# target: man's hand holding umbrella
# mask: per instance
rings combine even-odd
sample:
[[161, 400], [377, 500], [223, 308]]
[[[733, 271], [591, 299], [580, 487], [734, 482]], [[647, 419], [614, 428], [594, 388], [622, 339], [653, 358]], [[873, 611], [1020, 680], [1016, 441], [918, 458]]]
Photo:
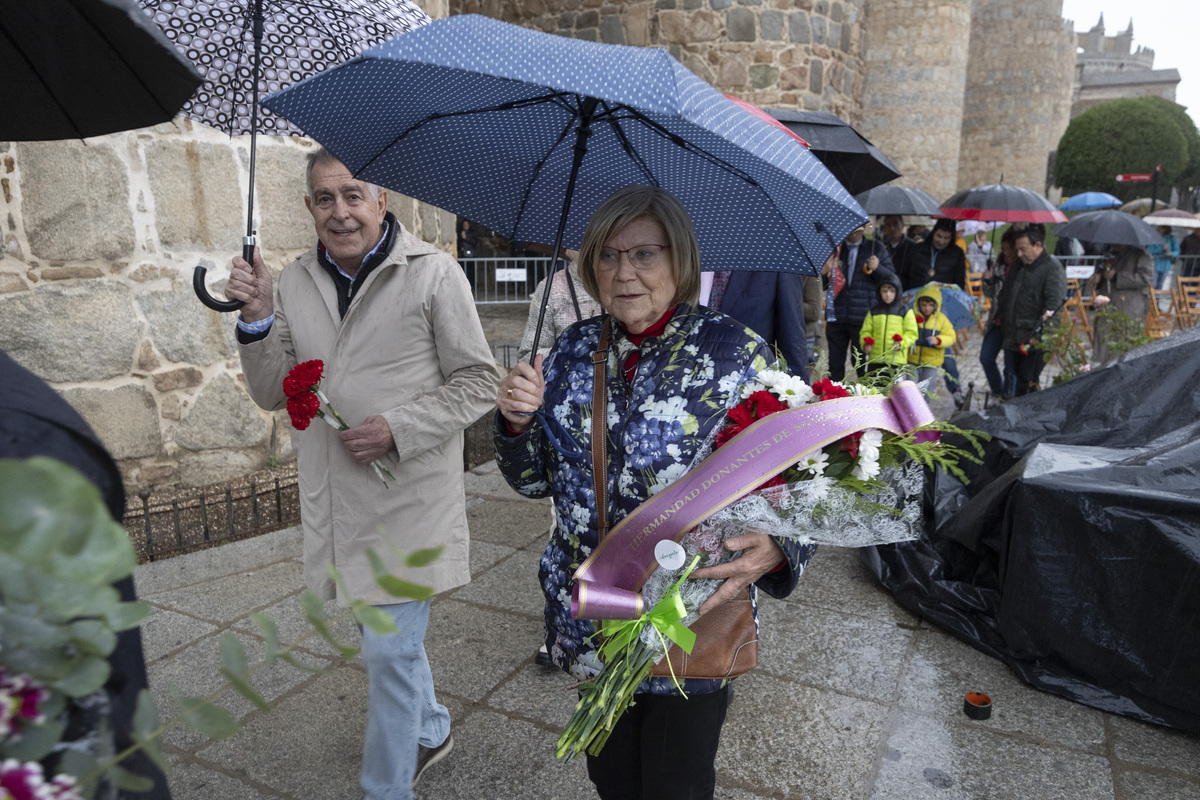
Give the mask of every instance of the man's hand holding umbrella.
[[240, 311], [244, 322], [251, 323], [260, 321], [273, 315], [273, 278], [262, 260], [261, 251], [256, 247], [253, 252], [253, 266], [242, 257], [238, 256], [233, 257], [231, 273], [225, 291], [229, 298], [245, 303]]

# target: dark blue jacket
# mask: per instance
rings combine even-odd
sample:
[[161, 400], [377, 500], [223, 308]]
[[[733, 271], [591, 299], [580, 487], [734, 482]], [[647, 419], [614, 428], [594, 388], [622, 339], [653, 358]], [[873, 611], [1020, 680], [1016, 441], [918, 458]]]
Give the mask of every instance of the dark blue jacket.
[[774, 347], [787, 362], [787, 371], [808, 381], [806, 331], [803, 310], [803, 288], [800, 274], [768, 271], [734, 271], [730, 276], [729, 282], [718, 309], [751, 329]]
[[[853, 326], [856, 335], [871, 308], [878, 302], [877, 287], [886, 278], [898, 283], [891, 259], [882, 244], [865, 238], [859, 243], [855, 264], [849, 265], [845, 263], [848, 252], [848, 245], [841, 245], [839, 256], [843, 263], [842, 272], [852, 271], [853, 279], [847, 274], [848, 282], [834, 300], [833, 305], [837, 323], [845, 323]], [[868, 276], [862, 269], [873, 254], [879, 258], [879, 265], [873, 273]]]

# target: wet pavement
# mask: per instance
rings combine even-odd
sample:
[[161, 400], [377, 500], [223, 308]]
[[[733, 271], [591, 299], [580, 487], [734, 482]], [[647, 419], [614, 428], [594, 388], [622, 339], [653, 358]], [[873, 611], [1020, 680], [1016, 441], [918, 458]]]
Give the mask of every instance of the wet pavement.
[[[854, 551], [826, 547], [817, 552], [792, 598], [763, 601], [761, 666], [738, 681], [718, 757], [718, 799], [804, 798], [808, 800], [936, 800], [1054, 798], [1065, 800], [1190, 800], [1200, 796], [1200, 738], [1115, 716], [1028, 688], [1006, 667], [900, 608], [860, 564]], [[533, 663], [543, 628], [536, 565], [548, 538], [549, 504], [518, 497], [489, 463], [465, 476], [472, 538], [472, 583], [435, 599], [426, 643], [440, 698], [451, 710], [456, 748], [426, 773], [415, 795], [422, 800], [490, 800], [494, 798], [594, 798], [583, 763], [557, 763], [552, 748], [573, 707], [574, 692], [567, 676]], [[366, 711], [366, 677], [358, 658], [342, 658], [312, 637], [297, 648], [303, 661], [324, 671], [312, 675], [279, 663], [256, 674], [254, 682], [273, 709], [264, 713], [236, 695], [219, 700], [243, 723], [239, 736], [216, 743], [180, 727], [167, 732], [164, 745], [174, 769], [170, 781], [175, 800], [361, 798], [357, 781]], [[137, 568], [138, 592], [155, 610], [143, 629], [152, 689], [167, 718], [171, 691], [202, 697], [219, 687], [219, 637], [227, 630], [239, 634], [254, 664], [264, 648], [250, 615], [260, 611], [275, 619], [284, 643], [308, 632], [298, 607], [302, 587], [300, 529], [295, 528]], [[995, 711], [987, 721], [971, 721], [961, 709], [968, 690], [990, 694]], [[959, 358], [964, 380], [984, 381], [970, 348]], [[333, 626], [343, 641], [358, 644], [355, 626], [344, 618]], [[496, 331], [511, 327], [500, 313]], [[942, 396], [943, 415], [954, 407]]]

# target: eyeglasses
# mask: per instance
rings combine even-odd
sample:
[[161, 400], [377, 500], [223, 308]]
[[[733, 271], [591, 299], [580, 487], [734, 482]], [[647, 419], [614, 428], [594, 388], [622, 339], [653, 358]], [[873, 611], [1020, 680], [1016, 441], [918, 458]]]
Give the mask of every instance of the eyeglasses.
[[599, 270], [614, 270], [619, 266], [622, 255], [626, 255], [631, 263], [636, 269], [647, 270], [658, 267], [663, 262], [663, 251], [668, 249], [671, 245], [647, 244], [642, 244], [623, 250], [607, 247], [600, 248], [597, 266]]

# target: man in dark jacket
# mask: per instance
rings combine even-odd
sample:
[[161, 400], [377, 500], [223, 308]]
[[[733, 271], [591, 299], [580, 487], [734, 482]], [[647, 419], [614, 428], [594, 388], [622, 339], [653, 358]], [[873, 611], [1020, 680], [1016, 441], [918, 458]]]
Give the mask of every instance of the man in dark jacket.
[[1004, 334], [1003, 346], [1013, 365], [1017, 380], [1016, 395], [1021, 396], [1037, 389], [1041, 371], [1045, 364], [1044, 351], [1039, 347], [1041, 326], [1048, 315], [1059, 311], [1065, 302], [1067, 282], [1064, 268], [1045, 251], [1042, 233], [1036, 229], [1028, 229], [1019, 233], [1015, 242], [1019, 263], [1007, 277], [997, 301], [999, 322]]
[[955, 243], [955, 221], [950, 219], [939, 219], [930, 236], [913, 247], [905, 263], [897, 267], [901, 272], [900, 276], [905, 290], [916, 288], [931, 282], [939, 282], [953, 284], [965, 290], [966, 286], [966, 255]]
[[711, 302], [720, 278], [720, 273], [714, 273], [714, 290], [705, 304], [718, 309], [762, 336], [786, 360], [788, 372], [808, 380], [808, 353], [803, 305], [803, 284], [800, 274], [769, 271], [739, 271], [731, 271], [727, 279], [727, 285], [716, 303]]
[[831, 278], [833, 269], [839, 270], [846, 281], [827, 309], [826, 335], [829, 357], [829, 377], [836, 381], [844, 380], [847, 351], [851, 350], [855, 364], [866, 360], [858, 346], [859, 333], [866, 315], [877, 300], [877, 286], [886, 279], [898, 280], [886, 249], [873, 240], [864, 241], [865, 225], [852, 232], [822, 272], [824, 278]]
[[1180, 277], [1193, 277], [1200, 276], [1200, 230], [1193, 230], [1180, 241]]
[[882, 238], [877, 232], [875, 239], [881, 241], [891, 259], [894, 269], [898, 275], [905, 269], [911, 253], [919, 243], [906, 235], [902, 217], [897, 215], [883, 216], [882, 229]]

